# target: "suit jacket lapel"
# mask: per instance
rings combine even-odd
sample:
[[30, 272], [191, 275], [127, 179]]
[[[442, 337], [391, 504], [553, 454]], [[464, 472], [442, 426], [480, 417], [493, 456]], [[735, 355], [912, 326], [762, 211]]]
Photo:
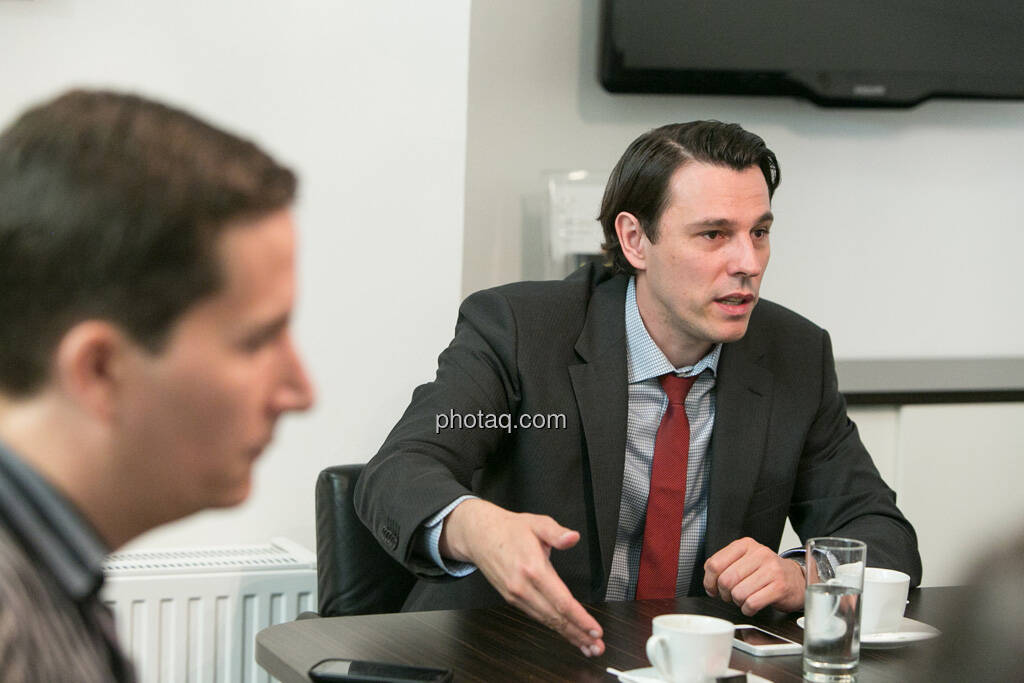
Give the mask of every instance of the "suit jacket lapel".
[[748, 338], [723, 347], [716, 384], [716, 412], [711, 444], [711, 463], [707, 525], [704, 550], [704, 559], [736, 539], [760, 470], [763, 458], [772, 396], [773, 376], [770, 371], [756, 363], [762, 355]]
[[590, 477], [592, 501], [605, 579], [610, 568], [616, 537], [625, 455], [627, 408], [628, 404], [624, 308], [627, 277], [617, 276], [600, 283], [593, 291], [584, 326], [574, 348], [583, 362], [569, 367], [571, 380], [581, 418], [586, 446], [587, 466]]

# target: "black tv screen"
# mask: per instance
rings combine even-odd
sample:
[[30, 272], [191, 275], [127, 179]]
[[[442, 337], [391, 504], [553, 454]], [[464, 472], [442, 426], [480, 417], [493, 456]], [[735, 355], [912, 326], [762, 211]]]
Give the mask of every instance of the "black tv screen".
[[700, 2], [681, 0], [602, 0], [600, 81], [610, 92], [783, 95], [804, 97], [825, 106], [912, 106], [931, 97], [1024, 98], [1024, 0], [925, 1], [877, 0], [723, 0]]

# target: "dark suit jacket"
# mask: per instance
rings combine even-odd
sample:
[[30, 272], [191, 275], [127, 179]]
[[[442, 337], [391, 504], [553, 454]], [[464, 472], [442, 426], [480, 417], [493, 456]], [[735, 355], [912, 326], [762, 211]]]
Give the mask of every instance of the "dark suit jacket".
[[[415, 389], [410, 406], [360, 478], [355, 497], [357, 511], [371, 532], [395, 558], [411, 567], [412, 539], [422, 522], [459, 496], [470, 492], [511, 510], [545, 514], [582, 534], [575, 548], [551, 553], [552, 564], [575, 596], [582, 601], [601, 601], [604, 595], [616, 537], [625, 454], [627, 394], [624, 306], [627, 277], [590, 265], [562, 281], [517, 283], [475, 293], [462, 304], [453, 341], [440, 356], [436, 379]], [[707, 531], [690, 592], [702, 594], [703, 560], [732, 541], [746, 536], [777, 549], [788, 513], [800, 538], [835, 534], [867, 541], [869, 565], [905, 570], [917, 586], [922, 574], [914, 530], [896, 507], [894, 493], [884, 484], [846, 414], [845, 401], [838, 392], [829, 337], [825, 331], [783, 307], [762, 299], [754, 309], [746, 337], [723, 347], [716, 386], [716, 416], [710, 447], [711, 466]], [[497, 603], [502, 599], [479, 572], [458, 580], [419, 580], [405, 609], [463, 608]], [[500, 430], [483, 428], [437, 430], [437, 415], [476, 414], [565, 414], [565, 428]]]

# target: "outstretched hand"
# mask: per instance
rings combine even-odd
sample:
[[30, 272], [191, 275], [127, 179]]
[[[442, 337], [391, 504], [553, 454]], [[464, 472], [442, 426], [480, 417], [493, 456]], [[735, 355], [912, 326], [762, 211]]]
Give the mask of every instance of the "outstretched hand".
[[457, 506], [445, 520], [441, 536], [440, 547], [442, 555], [456, 560], [474, 563], [506, 601], [560, 634], [579, 648], [587, 657], [604, 653], [603, 631], [600, 625], [572, 595], [551, 564], [549, 557], [552, 549], [563, 550], [573, 547], [580, 539], [579, 533], [560, 525], [548, 516], [511, 512], [484, 500], [468, 499]]

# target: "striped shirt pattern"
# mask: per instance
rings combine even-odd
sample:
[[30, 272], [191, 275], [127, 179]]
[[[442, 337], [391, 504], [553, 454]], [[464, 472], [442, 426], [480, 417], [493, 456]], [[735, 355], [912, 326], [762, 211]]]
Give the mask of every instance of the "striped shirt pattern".
[[117, 645], [112, 614], [98, 597], [103, 580], [101, 563], [108, 549], [74, 506], [33, 470], [0, 444], [0, 681], [7, 683], [27, 683], [65, 681], [76, 683], [129, 683], [134, 681], [133, 670]]
[[708, 484], [710, 469], [710, 442], [715, 416], [715, 384], [721, 344], [716, 345], [695, 365], [675, 368], [651, 338], [640, 316], [636, 301], [635, 277], [628, 282], [625, 305], [628, 385], [628, 408], [625, 462], [616, 540], [605, 600], [634, 600], [640, 561], [656, 434], [669, 400], [657, 379], [670, 371], [685, 377], [697, 377], [685, 401], [690, 428], [687, 481], [676, 582], [676, 596], [686, 596], [690, 583], [694, 564], [703, 545], [707, 522]]

